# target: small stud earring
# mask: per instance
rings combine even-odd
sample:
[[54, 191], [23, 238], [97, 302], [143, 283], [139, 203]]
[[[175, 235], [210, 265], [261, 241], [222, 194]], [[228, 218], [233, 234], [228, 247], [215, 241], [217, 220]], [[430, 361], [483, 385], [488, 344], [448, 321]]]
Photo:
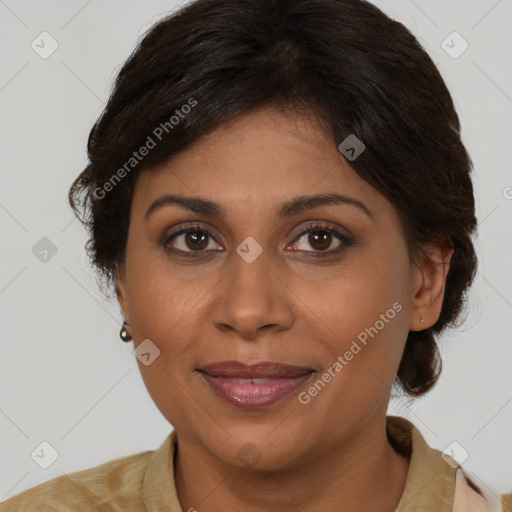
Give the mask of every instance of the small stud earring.
[[420, 323], [424, 323], [424, 319], [419, 320], [422, 322]]
[[123, 324], [119, 334], [120, 338], [125, 342], [128, 342], [132, 340], [132, 338], [127, 329], [127, 327], [130, 325], [125, 321]]

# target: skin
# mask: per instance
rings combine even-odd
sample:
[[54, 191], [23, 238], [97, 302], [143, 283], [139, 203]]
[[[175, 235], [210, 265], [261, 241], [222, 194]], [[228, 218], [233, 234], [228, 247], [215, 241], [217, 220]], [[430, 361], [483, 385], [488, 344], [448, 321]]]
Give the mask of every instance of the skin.
[[[118, 271], [117, 295], [136, 347], [148, 338], [160, 349], [160, 356], [147, 366], [138, 361], [143, 380], [157, 407], [177, 431], [179, 441], [175, 465], [176, 489], [183, 510], [302, 511], [348, 510], [395, 511], [405, 485], [410, 460], [396, 453], [386, 438], [386, 414], [392, 386], [409, 331], [428, 328], [439, 318], [452, 249], [440, 244], [423, 246], [430, 256], [410, 262], [399, 217], [391, 203], [355, 173], [332, 140], [315, 121], [267, 106], [222, 126], [159, 168], [140, 173], [134, 192], [125, 260]], [[316, 374], [300, 390], [274, 404], [250, 410], [237, 408], [215, 394], [196, 370], [207, 363], [233, 359], [252, 363], [267, 360], [313, 368]], [[403, 307], [308, 404], [301, 404], [296, 396], [317, 381], [364, 329], [370, 327], [397, 302]], [[363, 202], [373, 217], [349, 204], [322, 205], [279, 221], [277, 212], [282, 203], [297, 196], [336, 192]], [[166, 239], [191, 221], [212, 234], [200, 248], [207, 255], [190, 260], [165, 250]], [[169, 193], [215, 200], [226, 209], [226, 219], [190, 211], [176, 205], [167, 205], [143, 217], [154, 200]], [[354, 243], [347, 246], [333, 235], [323, 245], [302, 232], [315, 222], [351, 235]], [[253, 263], [246, 262], [235, 250], [250, 235], [264, 250]], [[167, 245], [191, 253], [198, 247], [183, 233]], [[256, 461], [251, 465], [237, 453], [248, 443]], [[341, 251], [326, 258], [315, 258], [315, 253], [334, 251], [341, 246]]]

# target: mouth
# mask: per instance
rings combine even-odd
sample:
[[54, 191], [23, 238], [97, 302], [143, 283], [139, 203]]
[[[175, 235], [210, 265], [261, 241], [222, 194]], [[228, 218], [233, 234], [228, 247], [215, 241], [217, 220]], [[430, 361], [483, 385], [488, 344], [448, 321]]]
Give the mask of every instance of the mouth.
[[310, 379], [315, 370], [309, 368], [273, 362], [262, 362], [251, 365], [236, 361], [225, 361], [208, 365], [198, 370], [200, 374], [217, 396], [240, 408], [255, 408], [270, 405], [288, 396]]

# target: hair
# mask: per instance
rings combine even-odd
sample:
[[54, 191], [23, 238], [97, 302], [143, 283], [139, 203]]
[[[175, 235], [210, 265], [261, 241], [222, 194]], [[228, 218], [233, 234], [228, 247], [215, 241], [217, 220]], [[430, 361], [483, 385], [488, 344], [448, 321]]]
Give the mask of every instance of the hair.
[[[394, 383], [413, 398], [425, 394], [437, 381], [441, 371], [441, 359], [435, 337], [447, 327], [455, 327], [478, 264], [471, 236], [477, 225], [471, 177], [472, 162], [461, 140], [459, 119], [449, 92], [435, 64], [408, 29], [365, 0], [195, 0], [159, 21], [144, 35], [119, 72], [106, 107], [88, 135], [88, 165], [74, 181], [69, 192], [69, 202], [90, 236], [85, 247], [103, 285], [115, 287], [118, 267], [124, 260], [134, 186], [139, 172], [167, 163], [169, 159], [221, 125], [259, 108], [277, 107], [317, 119], [337, 146], [353, 133], [364, 143], [366, 150], [350, 164], [357, 174], [387, 198], [399, 212], [411, 262], [422, 252], [422, 244], [447, 239], [454, 250], [447, 277], [441, 313], [436, 323], [426, 330], [410, 331]], [[144, 158], [136, 158], [133, 152], [145, 146]]]

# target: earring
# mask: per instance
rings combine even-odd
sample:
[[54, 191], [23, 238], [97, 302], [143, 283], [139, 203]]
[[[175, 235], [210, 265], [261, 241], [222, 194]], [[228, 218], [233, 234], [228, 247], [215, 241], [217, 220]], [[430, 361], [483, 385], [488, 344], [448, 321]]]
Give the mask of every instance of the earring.
[[422, 322], [420, 323], [424, 323], [424, 319], [419, 320]]
[[126, 327], [130, 325], [125, 321], [124, 321], [120, 332], [119, 335], [121, 339], [125, 342], [128, 342], [132, 340], [132, 338], [128, 331]]

